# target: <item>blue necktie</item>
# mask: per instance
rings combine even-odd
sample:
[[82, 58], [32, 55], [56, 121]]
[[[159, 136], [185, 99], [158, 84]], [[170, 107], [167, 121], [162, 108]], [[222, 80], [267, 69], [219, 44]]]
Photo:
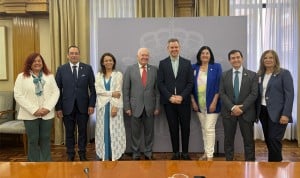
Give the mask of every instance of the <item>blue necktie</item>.
[[78, 78], [77, 75], [77, 66], [75, 65], [71, 67], [73, 67], [73, 77], [75, 81], [76, 83]]
[[234, 86], [234, 94], [235, 104], [237, 104], [239, 95], [239, 75], [238, 77], [239, 71], [235, 71]]

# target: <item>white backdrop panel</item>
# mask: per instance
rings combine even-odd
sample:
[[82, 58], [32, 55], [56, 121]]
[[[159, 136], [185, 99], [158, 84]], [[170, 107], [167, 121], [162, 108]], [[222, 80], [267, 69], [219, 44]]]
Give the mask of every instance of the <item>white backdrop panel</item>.
[[[181, 56], [191, 60], [194, 64], [196, 61], [196, 55], [201, 46], [205, 45], [210, 46], [214, 54], [216, 62], [221, 63], [224, 72], [231, 67], [227, 59], [227, 55], [230, 50], [235, 49], [241, 50], [244, 55], [244, 59], [246, 62], [247, 42], [247, 17], [189, 17], [187, 18], [99, 18], [98, 37], [98, 51], [98, 61], [101, 55], [105, 52], [110, 52], [115, 55], [117, 62], [117, 69], [124, 72], [129, 65], [136, 63], [136, 54], [139, 47], [148, 47], [150, 51], [150, 63], [157, 66], [161, 60], [168, 56], [166, 45], [169, 38], [179, 38], [181, 45]], [[153, 151], [157, 152], [171, 152], [172, 150], [167, 121], [162, 107], [161, 115], [155, 119], [155, 139]], [[202, 136], [200, 128], [200, 124], [194, 112], [192, 115], [189, 152], [203, 152], [203, 145]], [[222, 119], [220, 118], [217, 123], [216, 128], [216, 140], [219, 146], [216, 150], [220, 153], [224, 153], [224, 136], [223, 132]], [[235, 144], [235, 152], [243, 152], [242, 139], [238, 128]], [[130, 151], [130, 129], [129, 118], [125, 117], [125, 121], [127, 136], [127, 151]], [[99, 61], [94, 67], [95, 71], [98, 71], [99, 65]]]

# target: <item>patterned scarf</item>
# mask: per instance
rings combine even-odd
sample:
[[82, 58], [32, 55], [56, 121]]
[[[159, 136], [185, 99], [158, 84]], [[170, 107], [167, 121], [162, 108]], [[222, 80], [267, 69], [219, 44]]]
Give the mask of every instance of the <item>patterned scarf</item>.
[[43, 74], [43, 73], [44, 72], [40, 71], [38, 76], [35, 76], [31, 71], [31, 74], [33, 78], [33, 82], [35, 86], [35, 93], [37, 96], [41, 96], [43, 93], [43, 88], [45, 84], [45, 80], [42, 78]]

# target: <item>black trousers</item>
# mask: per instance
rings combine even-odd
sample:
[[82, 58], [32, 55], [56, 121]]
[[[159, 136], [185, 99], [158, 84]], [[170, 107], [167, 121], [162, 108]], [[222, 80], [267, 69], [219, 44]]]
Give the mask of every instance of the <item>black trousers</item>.
[[190, 130], [191, 110], [191, 108], [190, 104], [179, 104], [181, 105], [175, 104], [165, 104], [164, 106], [168, 122], [171, 139], [173, 152], [178, 154], [179, 150], [179, 127], [180, 125], [181, 137], [182, 149], [182, 153], [188, 153], [189, 142]]
[[75, 148], [74, 150], [75, 144], [75, 129], [77, 125], [78, 131], [78, 154], [81, 155], [85, 155], [86, 151], [87, 139], [87, 125], [89, 117], [90, 116], [86, 113], [80, 113], [77, 106], [76, 102], [75, 102], [73, 110], [71, 114], [69, 115], [64, 115], [63, 120], [65, 128], [66, 136], [66, 142], [67, 152], [68, 156], [72, 156], [71, 157], [75, 155]]
[[[260, 119], [262, 126], [266, 144], [268, 149], [268, 161], [271, 162], [278, 162], [282, 161], [282, 144], [281, 142], [283, 138], [287, 125], [288, 124], [281, 124], [278, 122], [274, 122], [270, 119], [267, 108], [268, 107], [261, 105]], [[279, 117], [278, 120], [279, 122]]]

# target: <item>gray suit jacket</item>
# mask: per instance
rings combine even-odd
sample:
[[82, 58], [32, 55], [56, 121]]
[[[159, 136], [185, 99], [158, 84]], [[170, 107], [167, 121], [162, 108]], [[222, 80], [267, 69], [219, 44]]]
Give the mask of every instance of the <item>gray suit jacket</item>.
[[160, 105], [160, 96], [159, 91], [157, 85], [157, 68], [151, 65], [147, 64], [147, 83], [145, 89], [142, 84], [140, 71], [138, 63], [128, 67], [124, 75], [123, 89], [123, 93], [124, 111], [131, 110], [134, 117], [140, 117], [142, 113], [144, 108], [145, 108], [148, 117], [152, 117], [155, 109], [159, 109]]
[[234, 102], [234, 94], [232, 78], [233, 74], [232, 73], [232, 69], [231, 69], [227, 71], [223, 72], [221, 79], [220, 86], [220, 90], [219, 90], [221, 101], [221, 114], [223, 118], [228, 118], [232, 117], [231, 114], [231, 110], [234, 105], [243, 105], [242, 109], [243, 113], [242, 118], [249, 122], [251, 121], [255, 121], [256, 119], [256, 111], [255, 102], [257, 98], [258, 94], [258, 77], [255, 72], [248, 70], [245, 68], [243, 68], [242, 79], [239, 96], [238, 100], [238, 104]]

